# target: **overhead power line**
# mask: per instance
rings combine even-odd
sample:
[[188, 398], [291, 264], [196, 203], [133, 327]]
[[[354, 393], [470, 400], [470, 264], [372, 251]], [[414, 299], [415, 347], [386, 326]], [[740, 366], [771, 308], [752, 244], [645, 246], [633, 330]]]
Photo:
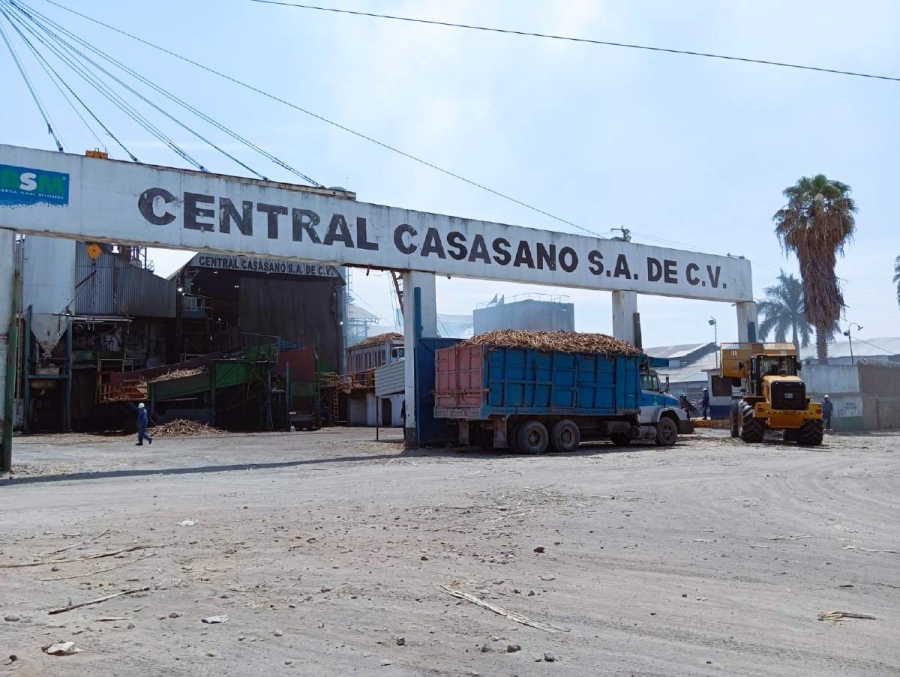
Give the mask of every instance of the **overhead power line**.
[[[48, 132], [54, 140], [59, 152], [63, 152], [64, 148], [56, 132], [43, 103], [40, 98], [12, 43], [7, 36], [2, 24], [0, 24], [0, 35], [5, 43], [44, 121], [47, 127]], [[15, 26], [6, 12], [0, 9], [0, 14], [6, 18], [15, 29]]]
[[71, 55], [62, 50], [50, 40], [20, 18], [16, 18], [22, 28], [30, 33], [34, 39], [39, 42], [114, 105], [143, 128], [194, 167], [202, 171], [206, 171], [199, 163], [138, 111], [101, 80], [84, 67]]
[[[65, 81], [50, 65], [41, 53], [21, 31], [15, 24], [11, 22], [12, 27], [18, 34], [20, 38], [27, 46], [35, 59], [41, 66], [44, 71], [71, 108], [98, 143], [98, 147], [108, 150], [94, 129], [85, 118], [79, 109], [71, 99], [70, 95], [79, 101], [89, 114], [94, 115], [79, 97], [74, 93]], [[0, 9], [0, 14], [6, 15], [4, 10]], [[70, 94], [67, 94], [63, 87], [69, 90]]]
[[[134, 78], [228, 135], [278, 165], [304, 180], [318, 187], [324, 186], [295, 169], [280, 159], [204, 113], [136, 71], [81, 38], [45, 15], [32, 9], [20, 9], [24, 14], [29, 12], [46, 24], [51, 26], [92, 52]], [[14, 6], [20, 5], [14, 0], [8, 0]], [[245, 167], [249, 171], [263, 178], [251, 169]]]
[[[523, 207], [529, 210], [570, 226], [594, 236], [605, 239], [603, 235], [560, 217], [468, 178], [357, 131], [254, 86], [160, 46], [52, 0], [44, 0], [52, 5], [82, 18], [203, 70], [293, 109], [304, 114], [404, 157], [415, 162]], [[16, 2], [17, 5], [28, 7], [24, 3]]]
[[896, 77], [821, 67], [769, 60], [695, 51], [592, 39], [482, 26], [360, 11], [284, 2], [276, 0], [250, 0], [256, 3], [350, 15], [470, 30], [587, 44], [707, 58], [769, 66], [896, 82], [900, 82], [900, 77]]

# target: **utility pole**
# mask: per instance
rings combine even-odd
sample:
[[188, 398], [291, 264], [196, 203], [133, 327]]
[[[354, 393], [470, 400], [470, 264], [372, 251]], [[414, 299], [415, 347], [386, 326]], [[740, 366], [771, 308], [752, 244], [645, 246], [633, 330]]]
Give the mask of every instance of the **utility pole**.
[[709, 317], [708, 324], [713, 327], [714, 331], [714, 343], [716, 350], [716, 368], [719, 369], [719, 356], [717, 334], [717, 320], [713, 317]]
[[852, 338], [851, 331], [854, 324], [857, 328], [857, 332], [861, 331], [864, 328], [857, 323], [851, 323], [843, 334], [848, 337], [848, 341], [851, 359], [851, 366], [855, 365], [852, 347]]

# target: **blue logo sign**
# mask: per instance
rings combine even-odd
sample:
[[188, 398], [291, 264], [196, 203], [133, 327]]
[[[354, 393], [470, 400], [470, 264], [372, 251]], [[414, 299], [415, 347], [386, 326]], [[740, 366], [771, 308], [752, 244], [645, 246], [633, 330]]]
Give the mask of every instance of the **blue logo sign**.
[[40, 204], [45, 204], [53, 206], [67, 206], [69, 201], [69, 175], [67, 174], [0, 164], [0, 206], [32, 206]]

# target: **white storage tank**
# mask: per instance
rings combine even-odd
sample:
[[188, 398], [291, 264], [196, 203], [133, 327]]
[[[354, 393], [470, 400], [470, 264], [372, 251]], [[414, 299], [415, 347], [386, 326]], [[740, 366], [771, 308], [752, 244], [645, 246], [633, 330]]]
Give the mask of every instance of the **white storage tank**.
[[72, 312], [75, 293], [76, 242], [72, 240], [28, 235], [24, 241], [23, 292], [23, 312], [32, 307], [31, 328], [36, 340], [47, 353], [54, 348], [66, 330], [67, 324], [66, 315]]

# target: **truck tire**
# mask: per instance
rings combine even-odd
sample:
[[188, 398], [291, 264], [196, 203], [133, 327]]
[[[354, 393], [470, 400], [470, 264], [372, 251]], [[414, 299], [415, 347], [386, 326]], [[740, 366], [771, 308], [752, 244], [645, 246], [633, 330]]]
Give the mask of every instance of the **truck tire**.
[[613, 445], [619, 447], [630, 446], [632, 439], [629, 433], [610, 433], [610, 439]]
[[800, 446], [819, 446], [822, 444], [824, 432], [822, 420], [811, 419], [804, 422], [799, 429], [797, 433], [797, 441]]
[[656, 444], [660, 446], [672, 446], [676, 443], [678, 434], [677, 425], [675, 421], [670, 416], [663, 416], [657, 424], [657, 429]]
[[739, 435], [742, 440], [747, 443], [760, 443], [764, 440], [765, 428], [763, 422], [754, 416], [754, 409], [752, 405], [747, 402], [742, 400], [740, 404], [739, 420], [740, 422]]
[[568, 420], [562, 420], [553, 424], [550, 433], [550, 445], [553, 451], [562, 453], [576, 451], [580, 443], [580, 430], [575, 422]]
[[522, 453], [537, 454], [544, 453], [547, 449], [549, 445], [549, 434], [546, 427], [538, 421], [531, 421], [523, 422], [517, 429], [516, 434], [517, 450]]
[[733, 402], [731, 408], [730, 431], [730, 435], [733, 439], [739, 437], [740, 429], [739, 406], [737, 402]]

